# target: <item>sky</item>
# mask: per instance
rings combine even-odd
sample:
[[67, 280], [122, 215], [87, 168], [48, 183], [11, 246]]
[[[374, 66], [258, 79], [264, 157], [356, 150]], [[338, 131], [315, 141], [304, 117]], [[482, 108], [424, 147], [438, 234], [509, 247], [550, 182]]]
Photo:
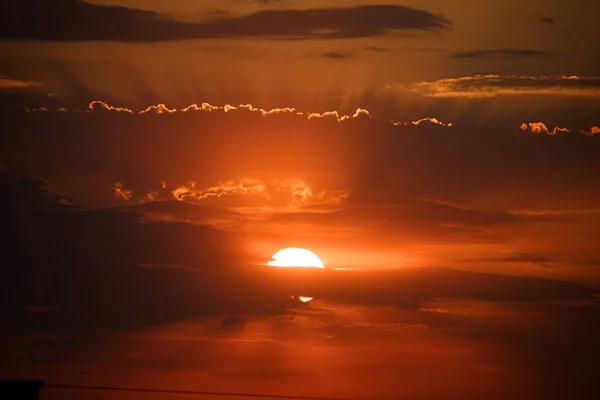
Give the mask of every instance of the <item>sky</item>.
[[[20, 0], [0, 3], [0, 244], [2, 251], [0, 377], [44, 380], [54, 384], [215, 391], [363, 399], [598, 399], [600, 307], [600, 81], [596, 1], [438, 0], [219, 0], [162, 2], [155, 0]], [[286, 268], [267, 265], [277, 251], [290, 247], [309, 249], [320, 257], [325, 268]], [[99, 391], [85, 393], [94, 399], [173, 398], [167, 394], [142, 396]], [[46, 388], [42, 399], [82, 398], [80, 392]]]

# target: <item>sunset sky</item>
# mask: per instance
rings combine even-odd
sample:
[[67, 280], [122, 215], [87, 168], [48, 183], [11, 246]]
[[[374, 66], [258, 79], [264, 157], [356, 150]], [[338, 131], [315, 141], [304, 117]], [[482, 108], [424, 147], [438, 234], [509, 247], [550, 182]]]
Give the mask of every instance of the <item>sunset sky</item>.
[[[0, 244], [2, 252], [0, 378], [45, 379], [47, 383], [368, 399], [595, 399], [600, 397], [600, 215], [600, 66], [598, 17], [600, 6], [597, 0], [404, 0], [10, 0], [0, 3]], [[272, 255], [284, 248], [305, 248], [317, 254], [325, 268], [284, 268], [272, 263]], [[167, 399], [175, 397], [97, 391], [84, 393], [90, 399]], [[47, 388], [42, 399], [82, 398], [82, 392]]]

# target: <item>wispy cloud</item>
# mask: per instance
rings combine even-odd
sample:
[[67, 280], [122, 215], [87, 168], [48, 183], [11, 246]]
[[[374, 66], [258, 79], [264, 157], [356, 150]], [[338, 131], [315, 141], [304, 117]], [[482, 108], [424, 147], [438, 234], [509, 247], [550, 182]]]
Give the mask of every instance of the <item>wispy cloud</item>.
[[26, 81], [1, 77], [0, 78], [0, 90], [13, 90], [24, 89], [40, 85], [36, 82], [30, 81]]
[[123, 184], [119, 182], [115, 182], [113, 186], [113, 193], [115, 198], [121, 199], [127, 201], [131, 199], [133, 194], [133, 191], [124, 188]]
[[589, 131], [582, 130], [581, 132], [587, 135], [592, 136], [596, 135], [600, 135], [600, 127], [598, 126], [592, 126]]
[[187, 200], [194, 200], [198, 201], [235, 196], [261, 198], [260, 203], [265, 206], [271, 205], [292, 207], [325, 206], [341, 205], [345, 202], [349, 194], [349, 190], [330, 190], [318, 189], [299, 178], [279, 179], [268, 183], [258, 179], [246, 178], [235, 180], [222, 181], [211, 186], [203, 188], [198, 187], [196, 182], [190, 182], [176, 188], [171, 191], [173, 198], [180, 201]]
[[236, 195], [241, 195], [245, 196], [250, 195], [257, 195], [262, 196], [266, 194], [266, 186], [260, 180], [245, 179], [238, 181], [228, 181], [220, 182], [213, 186], [202, 189], [196, 187], [196, 182], [190, 182], [189, 184], [178, 187], [172, 191], [173, 196], [178, 200], [183, 200], [187, 198], [191, 198], [197, 200], [204, 200], [211, 197], [218, 197]]
[[520, 49], [489, 49], [485, 50], [479, 50], [463, 52], [458, 52], [451, 55], [452, 58], [466, 58], [470, 59], [477, 58], [494, 58], [498, 57], [509, 58], [540, 57], [541, 57], [547, 54], [541, 51], [534, 50]]
[[352, 58], [352, 55], [342, 53], [334, 52], [326, 52], [321, 54], [322, 57], [331, 59], [338, 60]]
[[475, 75], [456, 78], [450, 78], [410, 84], [388, 84], [388, 88], [396, 87], [428, 97], [451, 98], [487, 98], [499, 96], [516, 95], [570, 96], [600, 97], [600, 77], [569, 76], [565, 75], [557, 76]]
[[436, 125], [446, 127], [451, 127], [454, 125], [450, 122], [446, 123], [440, 121], [436, 118], [424, 118], [414, 121], [403, 122], [399, 121], [392, 121], [393, 126], [418, 126], [422, 124]]

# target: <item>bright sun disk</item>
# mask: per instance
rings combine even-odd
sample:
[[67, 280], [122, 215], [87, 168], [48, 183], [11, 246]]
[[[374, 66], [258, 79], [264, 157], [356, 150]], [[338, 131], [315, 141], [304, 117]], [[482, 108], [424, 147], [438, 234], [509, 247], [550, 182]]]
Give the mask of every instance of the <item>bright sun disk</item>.
[[272, 256], [272, 260], [267, 263], [268, 266], [279, 267], [301, 267], [324, 268], [323, 262], [321, 260], [315, 253], [309, 250], [300, 248], [287, 248], [279, 251]]

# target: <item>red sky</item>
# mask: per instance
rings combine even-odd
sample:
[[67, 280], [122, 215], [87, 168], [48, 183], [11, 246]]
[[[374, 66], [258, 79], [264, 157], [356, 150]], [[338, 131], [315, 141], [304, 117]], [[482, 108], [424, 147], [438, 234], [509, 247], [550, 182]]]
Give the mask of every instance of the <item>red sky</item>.
[[[0, 172], [3, 264], [0, 376], [45, 379], [54, 383], [258, 392], [298, 395], [370, 398], [464, 399], [586, 398], [594, 392], [599, 359], [593, 343], [598, 333], [600, 184], [600, 81], [596, 1], [475, 1], [209, 0], [200, 2], [28, 0], [0, 5]], [[310, 248], [324, 261], [325, 271], [276, 270], [265, 266], [275, 252], [286, 247]], [[303, 305], [290, 297], [311, 296], [315, 299]], [[62, 392], [47, 390], [47, 398], [66, 398]], [[98, 399], [118, 399], [118, 393], [98, 394]]]

